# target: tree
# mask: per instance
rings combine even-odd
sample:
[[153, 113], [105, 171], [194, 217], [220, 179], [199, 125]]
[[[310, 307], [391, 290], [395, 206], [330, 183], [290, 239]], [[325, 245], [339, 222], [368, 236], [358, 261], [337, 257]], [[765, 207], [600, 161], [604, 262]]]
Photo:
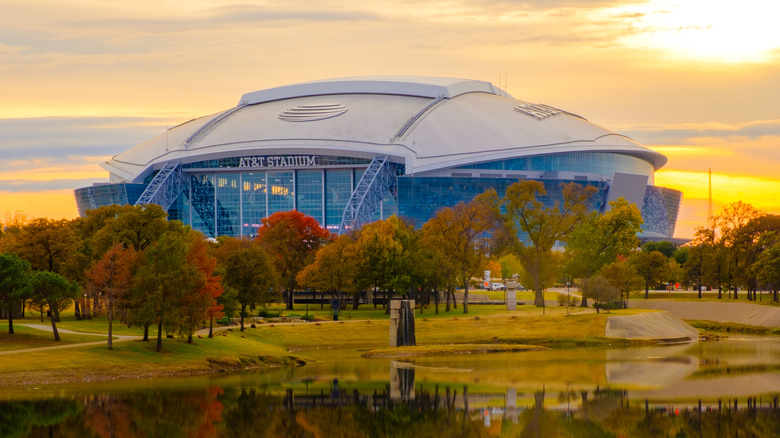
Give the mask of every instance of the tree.
[[182, 227], [177, 230], [169, 230], [143, 252], [142, 263], [135, 276], [131, 292], [131, 323], [142, 325], [154, 324], [158, 327], [156, 351], [162, 352], [162, 333], [164, 325], [170, 329], [185, 329], [188, 322], [187, 313], [183, 309], [204, 286], [204, 279], [196, 264], [189, 262], [188, 257], [192, 236], [193, 231]]
[[666, 275], [667, 263], [667, 259], [661, 252], [657, 251], [647, 252], [643, 251], [639, 251], [632, 254], [629, 259], [632, 264], [643, 279], [645, 284], [645, 299], [649, 299], [649, 286], [658, 284]]
[[776, 242], [771, 246], [761, 253], [753, 268], [759, 281], [769, 285], [772, 293], [772, 300], [778, 302], [778, 290], [780, 290], [780, 242]]
[[132, 249], [126, 248], [121, 244], [117, 243], [106, 252], [103, 256], [86, 274], [86, 288], [89, 295], [103, 298], [107, 304], [108, 333], [107, 346], [109, 350], [113, 348], [112, 336], [114, 313], [118, 303], [124, 304], [132, 283], [132, 270], [138, 254]]
[[[603, 267], [618, 260], [618, 257], [626, 257], [640, 244], [636, 234], [641, 232], [641, 226], [643, 222], [640, 210], [633, 204], [629, 204], [624, 198], [620, 198], [616, 201], [611, 202], [609, 211], [602, 214], [594, 211], [574, 228], [568, 237], [566, 247], [568, 257], [567, 272], [575, 278], [589, 278], [599, 271]], [[587, 299], [583, 298], [582, 307], [587, 307]]]
[[343, 234], [319, 249], [316, 254], [314, 261], [298, 274], [297, 282], [325, 291], [339, 292], [339, 299], [342, 292], [350, 293], [354, 297], [353, 309], [358, 309], [358, 291], [355, 281], [357, 266], [356, 260], [357, 252], [357, 244], [351, 235]]
[[184, 316], [184, 324], [183, 328], [187, 330], [187, 343], [193, 344], [193, 332], [200, 322], [208, 318], [210, 319], [210, 338], [213, 334], [213, 317], [221, 317], [222, 305], [216, 301], [223, 292], [220, 276], [215, 275], [217, 260], [208, 253], [207, 245], [201, 234], [190, 233], [190, 240], [187, 253], [187, 265], [196, 268], [195, 277], [192, 289], [183, 295], [181, 310]]
[[601, 275], [597, 275], [588, 279], [583, 282], [582, 291], [584, 297], [586, 296], [594, 300], [594, 307], [598, 313], [600, 308], [604, 308], [609, 309], [609, 303], [620, 298], [620, 291]]
[[278, 288], [278, 276], [269, 256], [261, 246], [248, 240], [233, 238], [228, 238], [223, 240], [218, 251], [218, 259], [222, 267], [222, 281], [226, 288], [233, 289], [236, 293], [236, 299], [240, 306], [240, 330], [244, 332], [244, 318], [247, 307], [254, 309], [256, 305], [265, 306], [274, 298], [280, 295]]
[[600, 271], [600, 275], [606, 279], [613, 286], [619, 291], [619, 295], [621, 302], [623, 308], [628, 308], [628, 304], [630, 293], [641, 289], [643, 285], [643, 279], [627, 259], [623, 259], [604, 266]]
[[369, 287], [387, 292], [387, 302], [384, 310], [389, 314], [389, 303], [395, 291], [400, 291], [404, 295], [411, 285], [412, 275], [412, 251], [417, 239], [414, 229], [394, 215], [389, 218], [367, 224], [361, 228], [357, 244], [357, 269], [359, 281], [359, 287]]
[[275, 267], [287, 289], [287, 310], [293, 310], [293, 294], [296, 287], [296, 278], [298, 274], [304, 267], [312, 262], [317, 250], [331, 238], [329, 231], [321, 227], [315, 219], [295, 210], [286, 212], [277, 212], [263, 219], [256, 240], [272, 258]]
[[4, 309], [7, 313], [9, 334], [14, 334], [13, 319], [13, 315], [15, 310], [14, 305], [16, 303], [28, 293], [30, 264], [26, 261], [13, 254], [0, 253], [0, 302], [3, 306], [0, 310]]
[[584, 187], [575, 183], [564, 184], [561, 193], [562, 200], [555, 200], [552, 207], [548, 207], [536, 197], [547, 195], [542, 181], [526, 180], [511, 185], [506, 191], [504, 205], [508, 219], [507, 224], [516, 224], [519, 228], [518, 232], [507, 233], [511, 250], [519, 257], [526, 273], [531, 279], [537, 307], [544, 307], [544, 299], [543, 290], [554, 272], [549, 269], [549, 262], [556, 242], [564, 242], [573, 229], [585, 218], [590, 198], [597, 192], [597, 188], [590, 186]]
[[461, 202], [452, 207], [445, 207], [439, 210], [422, 228], [449, 257], [455, 268], [458, 279], [464, 290], [463, 313], [468, 314], [469, 279], [479, 275], [487, 262], [490, 252], [494, 249], [491, 245], [490, 234], [499, 230], [501, 225], [497, 194], [494, 189], [490, 189], [467, 203]]
[[56, 273], [49, 271], [36, 271], [31, 278], [31, 291], [32, 295], [48, 306], [50, 311], [50, 318], [55, 342], [60, 340], [56, 324], [56, 317], [61, 309], [68, 307], [73, 299], [79, 294], [79, 286], [74, 282], [70, 282], [62, 276]]
[[54, 220], [43, 218], [37, 218], [23, 226], [18, 237], [13, 243], [8, 245], [5, 252], [11, 252], [28, 261], [34, 270], [44, 270], [58, 273], [64, 275], [68, 264], [73, 255], [78, 249], [80, 242], [68, 220]]

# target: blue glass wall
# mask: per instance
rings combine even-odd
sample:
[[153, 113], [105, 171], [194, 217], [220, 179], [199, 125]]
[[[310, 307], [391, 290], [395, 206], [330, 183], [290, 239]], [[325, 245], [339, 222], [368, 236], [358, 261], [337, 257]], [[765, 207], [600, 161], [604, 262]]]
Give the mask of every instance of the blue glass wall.
[[635, 157], [619, 154], [591, 152], [577, 152], [514, 158], [467, 165], [458, 167], [457, 169], [475, 169], [492, 170], [550, 172], [555, 171], [564, 171], [601, 174], [610, 177], [616, 172], [646, 175], [653, 177], [654, 169], [652, 165], [646, 161]]
[[74, 193], [80, 217], [85, 216], [87, 210], [95, 209], [101, 206], [134, 204], [141, 195], [146, 187], [146, 184], [134, 183], [116, 183], [112, 184], [102, 184], [76, 189]]
[[[519, 180], [515, 178], [446, 177], [411, 177], [406, 176], [398, 178], [398, 216], [411, 220], [415, 226], [420, 227], [442, 207], [451, 206], [461, 202], [469, 202], [477, 195], [491, 188], [495, 189], [499, 197], [503, 197], [507, 188]], [[539, 198], [545, 205], [552, 206], [556, 200], [562, 202], [561, 191], [561, 184], [572, 182], [568, 180], [543, 180], [544, 185], [547, 195]], [[607, 183], [599, 181], [573, 181], [579, 184], [596, 187], [598, 191], [591, 199], [590, 209], [602, 210]]]

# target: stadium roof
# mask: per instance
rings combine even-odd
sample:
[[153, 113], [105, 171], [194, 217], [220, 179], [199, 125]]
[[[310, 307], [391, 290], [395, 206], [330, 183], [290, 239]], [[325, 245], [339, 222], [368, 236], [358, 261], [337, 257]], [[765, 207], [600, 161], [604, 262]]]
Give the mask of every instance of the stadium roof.
[[406, 174], [425, 172], [467, 164], [526, 156], [570, 152], [612, 152], [634, 156], [646, 160], [657, 169], [666, 164], [666, 158], [626, 137], [598, 126], [581, 117], [550, 106], [517, 100], [487, 82], [448, 78], [380, 76], [323, 80], [279, 87], [244, 94], [236, 107], [183, 123], [114, 157], [102, 166], [112, 174], [112, 181], [138, 181], [171, 160], [185, 163], [236, 156], [283, 154], [313, 154], [372, 158], [380, 153], [406, 165]]

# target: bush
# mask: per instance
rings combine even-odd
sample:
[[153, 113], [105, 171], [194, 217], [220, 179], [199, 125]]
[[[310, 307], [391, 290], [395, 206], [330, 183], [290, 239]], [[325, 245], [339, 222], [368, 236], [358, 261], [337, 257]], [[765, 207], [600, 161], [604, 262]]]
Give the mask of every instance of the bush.
[[266, 309], [260, 309], [258, 312], [258, 316], [265, 318], [273, 318], [278, 317], [282, 314], [278, 311], [273, 311]]
[[562, 294], [559, 294], [557, 298], [559, 306], [566, 306], [567, 304], [567, 297], [568, 299], [568, 306], [571, 307], [575, 307], [579, 305], [579, 301], [577, 297], [575, 296], [566, 295]]
[[230, 318], [226, 316], [225, 316], [221, 318], [214, 321], [218, 324], [223, 325], [231, 324], [230, 323]]

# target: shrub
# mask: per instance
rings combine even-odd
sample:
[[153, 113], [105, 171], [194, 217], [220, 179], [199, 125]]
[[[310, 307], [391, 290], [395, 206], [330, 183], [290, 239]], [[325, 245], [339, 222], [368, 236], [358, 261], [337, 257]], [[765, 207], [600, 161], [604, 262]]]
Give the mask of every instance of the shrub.
[[559, 306], [566, 306], [567, 304], [567, 298], [568, 300], [568, 306], [571, 307], [576, 307], [579, 303], [578, 297], [569, 295], [559, 294], [557, 299], [558, 301]]
[[278, 311], [273, 311], [263, 308], [261, 308], [258, 312], [258, 316], [265, 318], [272, 318], [279, 317], [281, 313]]

